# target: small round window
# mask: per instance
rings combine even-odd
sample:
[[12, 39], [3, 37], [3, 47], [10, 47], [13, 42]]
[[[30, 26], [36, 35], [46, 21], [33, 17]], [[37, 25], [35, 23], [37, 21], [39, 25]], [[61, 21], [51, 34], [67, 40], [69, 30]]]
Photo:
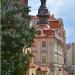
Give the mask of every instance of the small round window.
[[40, 35], [41, 33], [41, 31], [39, 30], [35, 32], [37, 33], [35, 34]]

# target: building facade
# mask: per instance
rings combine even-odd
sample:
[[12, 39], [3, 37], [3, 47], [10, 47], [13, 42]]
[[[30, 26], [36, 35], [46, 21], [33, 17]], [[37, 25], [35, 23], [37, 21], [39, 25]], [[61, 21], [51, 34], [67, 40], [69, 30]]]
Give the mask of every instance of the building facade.
[[38, 10], [38, 15], [36, 16], [32, 16], [32, 18], [30, 24], [30, 25], [35, 27], [36, 31], [36, 34], [31, 48], [32, 52], [33, 56], [34, 54], [32, 68], [30, 69], [33, 69], [29, 71], [34, 75], [63, 75], [64, 71], [63, 65], [64, 67], [65, 52], [65, 48], [66, 50], [65, 45], [66, 47], [65, 40], [66, 40], [64, 27], [63, 22], [61, 18], [57, 19], [53, 16], [55, 15], [50, 15], [50, 13], [47, 8], [46, 5], [46, 0], [39, 0], [41, 1], [41, 5]]
[[75, 43], [71, 43], [67, 45], [67, 49], [66, 58], [66, 67], [69, 74], [70, 75], [75, 75]]

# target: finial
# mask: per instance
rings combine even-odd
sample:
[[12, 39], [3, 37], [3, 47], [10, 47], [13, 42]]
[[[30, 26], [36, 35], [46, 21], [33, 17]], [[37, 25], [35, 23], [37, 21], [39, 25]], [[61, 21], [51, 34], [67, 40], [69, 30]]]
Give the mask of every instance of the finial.
[[41, 5], [46, 5], [46, 0], [39, 0], [41, 1]]

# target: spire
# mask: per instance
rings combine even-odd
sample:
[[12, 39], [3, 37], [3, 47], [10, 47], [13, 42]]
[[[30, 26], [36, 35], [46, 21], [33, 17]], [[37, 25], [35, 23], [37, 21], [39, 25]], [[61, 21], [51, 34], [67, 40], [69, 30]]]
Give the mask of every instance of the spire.
[[40, 0], [41, 2], [41, 6], [40, 6], [38, 11], [38, 15], [49, 15], [49, 12], [46, 6], [46, 0]]
[[46, 5], [46, 0], [40, 0], [41, 2], [41, 6], [44, 5]]
[[48, 17], [50, 14], [46, 6], [46, 0], [40, 0], [41, 4], [38, 11], [38, 15], [37, 15], [39, 19], [38, 24], [48, 24]]

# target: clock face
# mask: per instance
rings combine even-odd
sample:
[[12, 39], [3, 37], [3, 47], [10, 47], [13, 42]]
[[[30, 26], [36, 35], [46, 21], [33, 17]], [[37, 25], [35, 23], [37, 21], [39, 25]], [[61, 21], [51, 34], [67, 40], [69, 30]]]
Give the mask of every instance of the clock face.
[[40, 35], [41, 33], [41, 31], [39, 30], [35, 32], [37, 33], [35, 34]]

